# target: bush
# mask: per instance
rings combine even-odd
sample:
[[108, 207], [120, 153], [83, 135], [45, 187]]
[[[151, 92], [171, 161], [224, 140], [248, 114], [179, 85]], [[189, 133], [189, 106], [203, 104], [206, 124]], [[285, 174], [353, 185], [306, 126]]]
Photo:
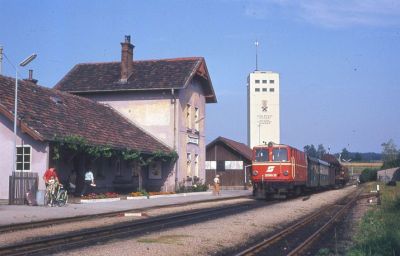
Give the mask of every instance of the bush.
[[367, 168], [363, 170], [359, 178], [361, 183], [367, 182], [370, 181], [376, 181], [377, 177], [377, 169], [376, 169]]
[[188, 186], [183, 185], [185, 184], [180, 184], [179, 186], [179, 190], [178, 188], [177, 193], [183, 193], [196, 192], [200, 192], [207, 191], [208, 189], [208, 185], [200, 183], [199, 183]]

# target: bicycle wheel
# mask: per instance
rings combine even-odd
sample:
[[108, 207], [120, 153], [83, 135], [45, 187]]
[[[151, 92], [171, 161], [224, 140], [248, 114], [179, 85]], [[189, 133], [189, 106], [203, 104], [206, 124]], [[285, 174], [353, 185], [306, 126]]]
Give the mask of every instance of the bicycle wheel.
[[68, 200], [68, 196], [67, 191], [64, 191], [60, 193], [57, 202], [58, 200], [58, 206], [62, 206], [66, 205]]
[[50, 202], [50, 192], [48, 190], [45, 192], [44, 199], [44, 204], [45, 206], [49, 206]]

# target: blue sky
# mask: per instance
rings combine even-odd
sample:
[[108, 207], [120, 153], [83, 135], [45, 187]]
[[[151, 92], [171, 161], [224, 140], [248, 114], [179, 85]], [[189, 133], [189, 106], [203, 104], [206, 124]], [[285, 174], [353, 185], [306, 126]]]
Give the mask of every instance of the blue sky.
[[[34, 52], [39, 56], [29, 65], [41, 85], [52, 87], [77, 63], [115, 61], [120, 60], [120, 43], [125, 35], [131, 35], [135, 48], [134, 58], [138, 60], [198, 56], [205, 57], [219, 103], [207, 105], [206, 135], [208, 143], [219, 135], [246, 143], [246, 76], [255, 68], [255, 40], [259, 41], [259, 69], [279, 72], [281, 81], [281, 142], [301, 148], [307, 144], [321, 144], [335, 153], [346, 147], [349, 151], [370, 152], [381, 152], [381, 143], [393, 139], [400, 147], [400, 2], [385, 0], [319, 0], [263, 0], [242, 1], [238, 0], [202, 1], [53, 1], [10, 1], [0, 0], [0, 42], [8, 59], [15, 65]], [[14, 77], [14, 71], [7, 60], [3, 60], [3, 74]], [[26, 67], [19, 72], [26, 78], [28, 72]]]

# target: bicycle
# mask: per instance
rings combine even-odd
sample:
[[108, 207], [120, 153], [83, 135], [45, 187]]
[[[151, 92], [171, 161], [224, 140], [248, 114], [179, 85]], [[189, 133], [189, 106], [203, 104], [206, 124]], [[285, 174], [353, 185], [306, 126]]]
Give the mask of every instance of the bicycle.
[[68, 201], [68, 196], [67, 191], [68, 190], [64, 189], [63, 185], [59, 183], [56, 181], [52, 182], [49, 182], [45, 195], [45, 204], [52, 207], [54, 206], [58, 206], [60, 207], [66, 205]]

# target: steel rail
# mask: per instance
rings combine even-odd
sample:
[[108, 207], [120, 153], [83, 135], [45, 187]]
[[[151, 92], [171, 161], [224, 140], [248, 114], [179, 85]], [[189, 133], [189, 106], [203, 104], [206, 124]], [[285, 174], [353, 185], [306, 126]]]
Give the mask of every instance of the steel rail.
[[199, 210], [188, 213], [181, 213], [165, 217], [165, 216], [149, 219], [138, 222], [130, 223], [117, 226], [115, 225], [89, 230], [80, 231], [67, 234], [58, 235], [27, 242], [0, 247], [0, 255], [8, 255], [12, 256], [23, 255], [29, 255], [55, 251], [55, 249], [60, 249], [60, 247], [77, 247], [84, 244], [93, 244], [98, 241], [101, 241], [113, 238], [126, 237], [135, 233], [154, 230], [156, 228], [163, 228], [167, 226], [187, 223], [189, 220], [191, 221], [203, 219], [226, 213], [233, 210], [239, 210], [243, 208], [254, 206], [258, 205], [253, 203], [240, 204], [242, 205], [225, 206], [214, 209]]
[[208, 199], [196, 201], [187, 202], [175, 204], [154, 206], [143, 208], [135, 208], [117, 211], [108, 212], [104, 213], [90, 214], [70, 217], [62, 218], [57, 218], [32, 222], [21, 223], [5, 225], [0, 225], [0, 234], [17, 231], [35, 228], [39, 228], [49, 226], [74, 222], [84, 221], [89, 219], [91, 220], [101, 218], [111, 217], [116, 216], [123, 214], [127, 212], [138, 211], [147, 211], [156, 209], [160, 209], [172, 207], [179, 207], [196, 204], [203, 203], [209, 203], [216, 202], [233, 200], [243, 198], [252, 198], [249, 196], [235, 196], [235, 197], [212, 199]]
[[[272, 236], [255, 245], [250, 247], [243, 251], [236, 254], [236, 256], [245, 256], [256, 255], [269, 246], [279, 241], [288, 235], [311, 222], [316, 219], [327, 211], [334, 208], [337, 204], [339, 200], [327, 208], [322, 211], [320, 210], [309, 216], [291, 225]], [[359, 195], [360, 195], [361, 191], [355, 195], [350, 201], [351, 203], [358, 199]], [[342, 209], [350, 203], [348, 203], [340, 209]], [[296, 255], [293, 250], [294, 255]]]
[[348, 202], [333, 216], [321, 227], [306, 239], [304, 242], [297, 246], [297, 247], [287, 254], [287, 256], [292, 256], [301, 254], [305, 249], [306, 249], [327, 229], [342, 215], [343, 215], [346, 210], [356, 201], [360, 198], [360, 193], [359, 193], [355, 196]]

